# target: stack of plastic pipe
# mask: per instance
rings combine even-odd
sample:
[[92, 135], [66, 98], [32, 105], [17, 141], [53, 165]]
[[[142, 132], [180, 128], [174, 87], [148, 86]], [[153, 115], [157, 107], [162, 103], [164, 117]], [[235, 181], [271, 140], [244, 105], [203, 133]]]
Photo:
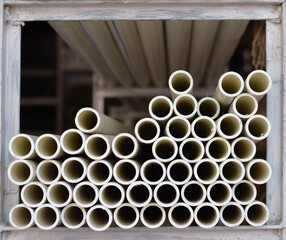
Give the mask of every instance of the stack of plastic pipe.
[[255, 226], [261, 226], [267, 222], [269, 212], [265, 203], [256, 200], [257, 194], [257, 185], [265, 184], [271, 176], [271, 168], [266, 160], [256, 158], [256, 143], [266, 139], [270, 132], [270, 124], [266, 117], [257, 114], [258, 102], [271, 88], [271, 77], [265, 71], [252, 71], [244, 82], [239, 73], [227, 72], [220, 77], [214, 97], [206, 97], [197, 102], [196, 98], [192, 96], [193, 84], [192, 76], [187, 72], [181, 70], [173, 73], [169, 79], [169, 84], [172, 100], [164, 96], [157, 96], [150, 101], [148, 109], [151, 117], [141, 119], [132, 129], [105, 115], [91, 108], [81, 108], [75, 118], [76, 128], [66, 130], [61, 136], [46, 134], [37, 137], [19, 133], [10, 140], [9, 151], [15, 159], [8, 168], [9, 180], [20, 186], [20, 203], [11, 209], [9, 218], [12, 226], [19, 229], [25, 229], [34, 225], [47, 231], [61, 225], [71, 229], [87, 226], [96, 231], [106, 230], [114, 223], [120, 228], [129, 229], [142, 224], [150, 229], [170, 224], [177, 228], [184, 228], [195, 225], [205, 228], [212, 228], [219, 223], [229, 227], [234, 227], [243, 223]]

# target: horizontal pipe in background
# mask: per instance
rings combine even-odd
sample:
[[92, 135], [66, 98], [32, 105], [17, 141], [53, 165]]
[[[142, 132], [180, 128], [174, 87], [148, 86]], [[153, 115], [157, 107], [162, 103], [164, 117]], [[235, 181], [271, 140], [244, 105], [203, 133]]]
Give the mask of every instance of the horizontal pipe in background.
[[233, 199], [238, 203], [241, 205], [246, 205], [252, 203], [256, 198], [257, 194], [257, 190], [254, 184], [251, 182], [247, 180], [242, 180], [241, 182], [237, 183], [232, 187], [233, 195]]
[[229, 156], [231, 152], [231, 148], [229, 143], [225, 138], [219, 137], [215, 137], [210, 140], [207, 143], [205, 147], [206, 155], [208, 158], [217, 162], [221, 162], [227, 159]]
[[21, 199], [23, 203], [29, 207], [36, 208], [42, 205], [46, 202], [47, 198], [47, 186], [39, 182], [31, 182], [27, 184], [21, 189]]
[[245, 219], [247, 223], [251, 225], [256, 227], [264, 225], [268, 220], [269, 216], [269, 211], [267, 206], [263, 203], [259, 201], [253, 201], [255, 202], [251, 203], [245, 207]]
[[174, 113], [178, 116], [185, 118], [189, 119], [187, 120], [192, 120], [195, 116], [197, 112], [197, 101], [195, 97], [189, 94], [181, 94], [175, 98], [173, 103]]
[[10, 210], [9, 215], [9, 221], [13, 227], [23, 230], [33, 226], [34, 224], [34, 210], [24, 204], [17, 204]]
[[167, 176], [169, 181], [172, 182], [177, 185], [183, 185], [189, 181], [191, 181], [190, 180], [192, 176], [192, 168], [190, 164], [186, 161], [181, 159], [178, 159], [173, 161], [168, 165], [167, 170]]
[[216, 124], [217, 134], [221, 137], [229, 140], [230, 139], [234, 139], [238, 137], [241, 133], [243, 128], [243, 125], [241, 119], [236, 115], [232, 113], [228, 113], [223, 115], [217, 120], [216, 119]]
[[61, 212], [61, 219], [62, 223], [68, 228], [71, 229], [77, 229], [81, 227], [85, 224], [86, 220], [86, 210], [82, 207], [74, 203], [73, 203], [64, 207], [62, 211]]
[[26, 134], [18, 134], [14, 136], [13, 136], [9, 143], [9, 151], [12, 156], [17, 159], [33, 159], [38, 157], [38, 156], [35, 150], [35, 143], [38, 137]]
[[229, 184], [223, 181], [219, 180], [209, 185], [207, 189], [207, 197], [210, 203], [217, 206], [223, 206], [227, 204], [231, 201], [232, 197], [232, 190]]
[[148, 183], [141, 181], [136, 181], [129, 185], [126, 191], [126, 197], [128, 202], [132, 205], [136, 207], [143, 207], [147, 205], [152, 199], [153, 195], [152, 189]]
[[270, 178], [272, 174], [272, 170], [270, 164], [266, 161], [262, 159], [254, 159], [247, 163], [246, 168], [246, 178], [255, 184], [265, 184]]
[[103, 160], [98, 160], [90, 163], [87, 169], [87, 177], [90, 182], [98, 186], [101, 186], [109, 182], [112, 178], [112, 163], [109, 162], [111, 161]]
[[198, 103], [197, 110], [198, 116], [206, 116], [211, 118], [214, 120], [219, 116], [220, 112], [220, 105], [218, 101], [215, 98], [211, 97], [203, 97]]
[[153, 159], [145, 161], [141, 167], [140, 171], [140, 175], [143, 181], [150, 185], [157, 185], [163, 181], [166, 177], [166, 168], [164, 164], [160, 161], [158, 160]]
[[245, 175], [245, 168], [241, 161], [240, 161], [236, 159], [227, 159], [220, 164], [220, 176], [222, 180], [230, 184], [235, 184], [241, 182]]
[[44, 230], [50, 230], [61, 224], [60, 209], [50, 204], [43, 204], [35, 210], [34, 221], [35, 219], [35, 224], [40, 228]]
[[86, 208], [93, 207], [91, 206], [95, 205], [98, 199], [99, 192], [97, 187], [95, 185], [88, 181], [84, 181], [79, 183], [74, 187], [73, 192], [73, 199], [76, 204], [81, 207]]
[[239, 160], [242, 162], [247, 162], [254, 158], [254, 157], [256, 153], [256, 146], [254, 142], [249, 138], [245, 137], [241, 137], [234, 139], [232, 143], [231, 144], [231, 153], [234, 158]]
[[109, 208], [116, 208], [122, 204], [125, 198], [125, 191], [123, 187], [119, 184], [115, 182], [109, 182], [101, 187], [99, 191], [99, 200], [102, 205]]
[[115, 209], [114, 214], [114, 220], [115, 222], [120, 228], [127, 229], [133, 228], [138, 222], [139, 220], [139, 213], [138, 209], [134, 206], [128, 203], [125, 203]]
[[244, 208], [239, 204], [236, 202], [229, 202], [228, 204], [221, 207], [220, 212], [220, 219], [223, 224], [228, 227], [236, 227], [240, 225], [244, 220], [245, 216]]
[[178, 147], [176, 142], [171, 138], [164, 136], [159, 138], [153, 143], [152, 148], [152, 152], [154, 157], [159, 160], [163, 162], [169, 162], [173, 160], [177, 155], [178, 151]]
[[168, 218], [170, 222], [174, 227], [179, 228], [185, 228], [189, 226], [190, 226], [193, 221], [193, 212], [192, 208], [185, 203], [177, 203], [171, 207], [168, 213]]
[[94, 206], [88, 210], [86, 218], [87, 225], [93, 230], [96, 231], [103, 231], [107, 229], [111, 224], [113, 220], [112, 212], [106, 207], [105, 207], [101, 205], [96, 205]]
[[150, 144], [154, 142], [160, 135], [160, 126], [154, 119], [150, 118], [143, 118], [137, 122], [134, 129], [135, 135], [140, 142], [146, 144]]
[[86, 158], [80, 157], [76, 157], [74, 156], [67, 159], [62, 163], [61, 170], [62, 177], [68, 182], [71, 183], [77, 183], [81, 181], [86, 177], [87, 173], [87, 168], [89, 164], [89, 162]]
[[112, 150], [116, 157], [121, 158], [135, 158], [138, 156], [140, 147], [136, 138], [132, 135], [128, 133], [121, 133], [117, 135], [116, 135], [112, 142]]
[[211, 228], [215, 226], [218, 223], [219, 219], [219, 212], [218, 208], [214, 205], [210, 203], [206, 202], [204, 202], [196, 207], [194, 213], [194, 219], [195, 221], [200, 227], [205, 228]]
[[61, 166], [62, 162], [57, 160], [42, 160], [38, 165], [36, 171], [37, 179], [44, 184], [49, 185], [58, 181], [61, 179]]
[[208, 141], [214, 137], [216, 133], [216, 125], [214, 121], [214, 120], [209, 117], [203, 116], [196, 118], [192, 123], [192, 129], [191, 131], [193, 136], [199, 140], [203, 142]]
[[176, 141], [176, 142], [180, 142], [184, 140], [190, 136], [191, 132], [191, 125], [189, 121], [185, 118], [177, 116], [176, 117], [172, 117], [167, 123], [165, 129], [165, 134], [169, 137]]
[[164, 208], [158, 204], [154, 203], [149, 203], [148, 205], [144, 206], [141, 210], [140, 215], [140, 219], [144, 226], [145, 226], [148, 228], [154, 229], [159, 227], [164, 223], [166, 218], [166, 214]]
[[183, 201], [187, 204], [191, 206], [197, 206], [201, 204], [205, 201], [207, 195], [206, 193], [206, 189], [204, 185], [198, 181], [192, 180], [184, 185], [181, 190], [181, 197]]
[[63, 181], [59, 181], [50, 185], [47, 190], [47, 198], [49, 203], [54, 206], [58, 208], [60, 208], [64, 207], [70, 203], [71, 203], [73, 194], [73, 187], [68, 183]]
[[179, 153], [180, 157], [190, 163], [195, 163], [202, 159], [203, 157], [205, 152], [205, 148], [202, 142], [199, 140], [195, 138], [188, 138], [181, 143], [179, 147]]
[[115, 180], [120, 184], [124, 185], [128, 185], [134, 182], [138, 179], [140, 170], [140, 166], [139, 162], [129, 159], [124, 159], [119, 161], [114, 165], [113, 170], [113, 175]]
[[163, 123], [165, 122], [172, 116], [173, 112], [173, 104], [171, 100], [168, 97], [159, 95], [153, 98], [150, 102], [148, 106], [148, 110], [151, 117], [155, 119], [155, 120]]
[[156, 203], [163, 207], [170, 207], [174, 205], [174, 204], [178, 202], [180, 195], [179, 189], [174, 183], [167, 181], [163, 181], [155, 187], [154, 192], [154, 199]]
[[77, 129], [69, 129], [65, 131], [64, 131], [61, 136], [60, 139], [61, 149], [68, 154], [73, 155], [82, 154], [84, 151], [85, 139], [86, 141], [87, 135], [83, 133]]
[[209, 159], [202, 159], [202, 160], [196, 163], [193, 170], [194, 171], [194, 175], [197, 181], [198, 181], [204, 184], [210, 184], [214, 182], [218, 179], [219, 175], [219, 168], [218, 164], [214, 161]]
[[37, 165], [35, 161], [27, 160], [13, 160], [15, 161], [11, 162], [8, 168], [8, 177], [11, 182], [17, 185], [24, 185], [35, 180], [36, 176], [36, 169]]

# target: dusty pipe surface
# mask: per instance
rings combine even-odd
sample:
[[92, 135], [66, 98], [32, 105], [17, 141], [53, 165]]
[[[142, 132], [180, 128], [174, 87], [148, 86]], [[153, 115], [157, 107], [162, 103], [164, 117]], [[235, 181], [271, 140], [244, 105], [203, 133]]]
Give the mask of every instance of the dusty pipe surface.
[[143, 118], [136, 123], [134, 133], [135, 131], [135, 135], [140, 142], [146, 144], [150, 144], [154, 142], [160, 135], [160, 126], [154, 119], [150, 118]]
[[255, 160], [251, 160], [246, 166], [246, 178], [255, 184], [264, 184], [269, 181], [270, 178], [272, 174], [272, 170], [270, 164], [266, 161], [262, 159], [253, 159]]
[[239, 160], [242, 162], [247, 162], [254, 158], [254, 157], [256, 153], [256, 146], [254, 142], [249, 138], [245, 137], [241, 137], [234, 139], [232, 143], [231, 144], [231, 153], [234, 158]]
[[168, 218], [170, 222], [174, 227], [182, 229], [187, 227], [190, 226], [193, 221], [193, 212], [192, 208], [185, 203], [177, 203], [171, 207], [168, 213]]
[[152, 229], [160, 227], [165, 221], [166, 217], [166, 215], [165, 211], [163, 207], [155, 203], [150, 203], [142, 208], [140, 214], [140, 219], [144, 226], [145, 226]]
[[87, 173], [87, 168], [89, 164], [89, 160], [86, 159], [82, 157], [70, 157], [63, 162], [61, 168], [61, 172], [62, 176], [67, 182], [72, 183], [77, 183], [81, 181], [86, 177]]
[[269, 216], [269, 211], [267, 206], [263, 203], [259, 201], [255, 201], [246, 206], [245, 211], [245, 220], [251, 225], [256, 227], [264, 225], [268, 220]]
[[170, 207], [174, 205], [174, 204], [178, 202], [180, 195], [179, 189], [178, 188], [174, 183], [167, 181], [163, 181], [155, 187], [154, 192], [154, 199], [156, 203], [163, 207]]
[[67, 228], [72, 229], [77, 229], [81, 227], [85, 224], [86, 220], [86, 210], [82, 207], [74, 203], [73, 203], [64, 207], [61, 213], [61, 220], [62, 222]]
[[191, 125], [189, 121], [185, 118], [176, 116], [172, 118], [167, 122], [165, 130], [165, 134], [177, 142], [181, 142], [190, 136], [191, 132]]
[[192, 168], [190, 164], [186, 161], [181, 159], [178, 159], [173, 161], [168, 165], [167, 170], [167, 177], [170, 182], [172, 182], [177, 185], [183, 185], [188, 182], [189, 182], [192, 176]]
[[134, 182], [138, 179], [140, 170], [140, 166], [139, 162], [134, 160], [128, 159], [124, 159], [119, 161], [114, 165], [113, 172], [114, 179], [120, 184], [125, 185], [129, 185]]
[[230, 184], [234, 184], [238, 183], [244, 178], [245, 174], [245, 168], [241, 161], [240, 161], [236, 159], [228, 159], [226, 160], [220, 164], [220, 176], [222, 180]]
[[145, 182], [141, 181], [137, 181], [129, 185], [126, 191], [126, 197], [128, 202], [132, 205], [136, 207], [143, 207], [145, 206], [152, 200], [153, 194], [151, 186]]
[[169, 162], [173, 160], [177, 155], [178, 151], [178, 147], [176, 142], [171, 138], [165, 136], [159, 138], [153, 143], [152, 148], [152, 152], [154, 157], [159, 160], [163, 162]]
[[84, 151], [84, 149], [85, 141], [88, 136], [77, 129], [69, 129], [65, 131], [64, 131], [61, 136], [60, 139], [61, 149], [62, 147], [63, 151], [67, 153], [67, 154], [74, 155], [82, 154]]
[[240, 225], [244, 220], [245, 216], [245, 213], [243, 207], [239, 204], [235, 202], [229, 202], [228, 204], [221, 207], [220, 212], [220, 220], [225, 226], [230, 227], [236, 227]]
[[191, 131], [193, 136], [199, 140], [203, 142], [208, 141], [214, 137], [216, 133], [216, 125], [213, 119], [210, 118], [205, 116], [203, 116], [196, 118], [192, 123], [192, 129]]
[[109, 182], [101, 187], [99, 191], [99, 200], [102, 205], [109, 208], [116, 208], [122, 204], [125, 198], [125, 191], [123, 187], [119, 184], [115, 182]]
[[17, 185], [24, 185], [35, 180], [36, 176], [36, 169], [37, 165], [36, 162], [28, 160], [16, 160], [12, 162], [11, 162], [8, 168], [8, 174], [9, 180], [13, 183]]
[[21, 199], [23, 203], [29, 207], [36, 208], [42, 205], [46, 202], [47, 198], [47, 187], [43, 184], [39, 182], [31, 182], [23, 186], [21, 193]]
[[50, 230], [61, 224], [60, 210], [56, 207], [50, 204], [45, 204], [43, 205], [42, 205], [35, 210], [35, 224], [40, 228], [44, 230]]
[[205, 152], [205, 148], [202, 142], [199, 140], [195, 138], [188, 138], [181, 143], [179, 147], [179, 153], [180, 157], [190, 163], [195, 163], [202, 159], [203, 157]]
[[219, 168], [218, 164], [214, 161], [209, 159], [202, 159], [202, 160], [196, 163], [193, 170], [194, 171], [194, 175], [197, 181], [198, 181], [204, 184], [210, 184], [214, 182], [218, 179], [219, 175]]
[[125, 203], [115, 209], [114, 214], [114, 220], [115, 222], [120, 228], [127, 229], [133, 228], [138, 222], [139, 220], [139, 213], [138, 209], [134, 206], [128, 203]]
[[98, 186], [101, 186], [109, 182], [112, 178], [112, 169], [113, 167], [110, 161], [104, 160], [98, 160], [90, 163], [87, 169], [87, 177], [90, 182]]
[[38, 165], [36, 170], [36, 174], [39, 181], [46, 185], [49, 185], [58, 181], [61, 180], [61, 167], [62, 161], [54, 160], [42, 160]]
[[88, 210], [86, 218], [87, 225], [93, 230], [96, 231], [103, 231], [109, 228], [113, 220], [112, 212], [106, 207], [105, 207], [101, 205], [96, 205], [94, 206]]
[[59, 181], [50, 185], [47, 190], [47, 198], [49, 203], [54, 206], [58, 208], [60, 208], [64, 207], [69, 204], [72, 200], [72, 196], [73, 188], [69, 183], [63, 181]]
[[150, 185], [157, 185], [163, 181], [166, 177], [166, 168], [164, 164], [160, 161], [159, 160], [151, 159], [152, 160], [148, 160], [142, 164], [140, 171], [140, 175], [143, 181]]
[[237, 138], [241, 133], [243, 128], [243, 125], [241, 120], [237, 115], [230, 113], [229, 113], [222, 115], [217, 121], [216, 119], [216, 124], [217, 134], [221, 137], [229, 140]]
[[17, 204], [10, 210], [9, 215], [9, 221], [12, 226], [18, 229], [22, 229], [20, 230], [27, 229], [35, 224], [34, 223], [34, 210], [24, 204]]
[[155, 96], [150, 102], [148, 106], [148, 110], [151, 117], [158, 121], [162, 123], [166, 122], [172, 115], [173, 113], [173, 104], [171, 100], [168, 97], [164, 96]]
[[254, 184], [251, 182], [247, 180], [242, 180], [241, 182], [237, 183], [232, 187], [233, 195], [233, 199], [238, 203], [241, 205], [247, 205], [253, 202], [256, 198], [257, 194], [257, 190]]
[[176, 97], [173, 103], [174, 113], [178, 116], [185, 118], [189, 119], [187, 120], [192, 120], [196, 114], [197, 112], [197, 101], [195, 97], [189, 94], [183, 94]]
[[38, 156], [35, 150], [35, 143], [38, 137], [26, 134], [18, 134], [14, 136], [13, 136], [9, 143], [9, 151], [12, 156], [17, 159], [34, 159], [38, 157]]
[[75, 203], [79, 206], [84, 208], [88, 208], [94, 206], [96, 203], [98, 199], [99, 192], [97, 187], [95, 185], [88, 181], [84, 181], [79, 183], [74, 187], [73, 192], [73, 199]]
[[209, 185], [207, 189], [207, 197], [210, 203], [216, 206], [223, 206], [227, 204], [231, 201], [232, 197], [232, 190], [229, 184], [223, 181], [219, 180]]
[[204, 97], [198, 102], [197, 111], [198, 116], [206, 116], [211, 118], [214, 120], [219, 116], [220, 112], [220, 105], [218, 101], [215, 98], [211, 97]]
[[222, 162], [228, 158], [231, 152], [231, 148], [229, 143], [225, 138], [219, 137], [215, 137], [210, 140], [207, 143], [205, 147], [206, 154], [208, 158], [217, 162]]
[[198, 225], [199, 226], [203, 228], [211, 228], [215, 226], [218, 223], [219, 219], [219, 211], [217, 207], [211, 203], [205, 202], [196, 207], [194, 213], [194, 219], [195, 221]]
[[136, 138], [132, 135], [128, 133], [121, 133], [117, 135], [116, 136], [112, 142], [112, 150], [116, 157], [121, 158], [135, 158], [138, 156], [140, 147]]
[[192, 180], [184, 185], [181, 190], [181, 197], [183, 201], [187, 204], [191, 206], [197, 206], [201, 204], [205, 201], [207, 195], [206, 193], [206, 189], [204, 185], [198, 181]]

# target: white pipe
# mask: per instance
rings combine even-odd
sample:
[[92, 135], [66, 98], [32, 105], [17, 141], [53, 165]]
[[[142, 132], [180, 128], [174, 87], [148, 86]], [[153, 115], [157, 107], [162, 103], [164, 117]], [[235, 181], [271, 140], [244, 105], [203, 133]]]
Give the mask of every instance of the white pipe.
[[155, 187], [154, 192], [154, 199], [156, 203], [163, 207], [170, 207], [174, 205], [174, 204], [178, 202], [180, 195], [179, 189], [178, 188], [174, 183], [167, 181], [163, 181]]
[[171, 94], [172, 99], [174, 100], [178, 95], [183, 94], [192, 94], [193, 90], [193, 85], [194, 85], [192, 76], [191, 75], [191, 74], [186, 71], [182, 70], [178, 70], [174, 72], [173, 72], [169, 78], [168, 83]]
[[152, 148], [152, 152], [154, 157], [159, 160], [163, 162], [169, 162], [173, 160], [177, 155], [178, 151], [178, 147], [176, 143], [173, 139], [164, 136], [159, 138], [153, 143]]
[[51, 134], [44, 134], [40, 136], [39, 136], [35, 144], [35, 149], [39, 157], [46, 160], [53, 159], [57, 159], [63, 157], [65, 154], [66, 153], [62, 150], [60, 142], [60, 136]]
[[97, 187], [95, 185], [88, 181], [84, 181], [79, 183], [74, 187], [73, 194], [73, 199], [75, 203], [81, 207], [86, 208], [93, 207], [91, 206], [95, 205], [98, 199], [99, 192]]
[[221, 107], [225, 109], [231, 104], [232, 100], [240, 94], [242, 93], [244, 87], [244, 83], [243, 79], [238, 73], [234, 72], [226, 72], [220, 77], [216, 90], [214, 94], [214, 98], [220, 103]]
[[115, 136], [113, 135], [91, 134], [85, 141], [84, 150], [85, 152], [88, 157], [94, 160], [99, 160], [104, 159], [111, 156], [112, 151], [111, 150], [111, 145], [113, 140]]
[[61, 223], [60, 210], [56, 207], [50, 204], [43, 204], [35, 210], [35, 224], [40, 228], [44, 230], [50, 230], [54, 228], [60, 224]]
[[40, 206], [46, 202], [47, 198], [47, 187], [43, 184], [39, 182], [30, 182], [23, 187], [21, 191], [21, 199], [23, 203], [29, 207], [36, 208]]
[[61, 166], [62, 162], [57, 160], [42, 160], [38, 165], [36, 171], [36, 173], [38, 180], [44, 184], [49, 185], [58, 181], [61, 179]]
[[139, 141], [145, 144], [150, 144], [154, 142], [160, 135], [160, 126], [154, 119], [150, 118], [143, 118], [136, 123], [134, 133], [135, 131], [135, 135]]
[[14, 136], [13, 136], [9, 143], [9, 151], [11, 155], [15, 158], [20, 159], [32, 159], [37, 158], [37, 154], [35, 150], [35, 143], [38, 137], [30, 135], [24, 134], [18, 134]]
[[238, 137], [241, 133], [243, 128], [243, 125], [241, 119], [236, 115], [232, 113], [228, 113], [223, 115], [217, 120], [216, 119], [216, 124], [217, 134], [221, 137], [229, 140], [230, 139], [234, 139]]
[[270, 178], [272, 174], [272, 170], [270, 164], [266, 161], [262, 159], [253, 159], [255, 160], [251, 160], [246, 166], [246, 178], [255, 184], [263, 184], [267, 182]]
[[73, 155], [82, 154], [84, 151], [85, 139], [86, 141], [87, 135], [83, 133], [77, 129], [69, 129], [65, 131], [64, 131], [61, 136], [60, 139], [60, 143], [63, 150], [65, 152], [68, 154]]
[[182, 94], [175, 98], [175, 99], [173, 103], [174, 113], [178, 116], [186, 118], [189, 120], [192, 120], [197, 112], [197, 101], [195, 97], [189, 94]]
[[196, 138], [201, 141], [208, 141], [215, 136], [216, 132], [216, 125], [214, 121], [214, 120], [209, 117], [203, 116], [196, 118], [192, 123], [192, 135]]
[[227, 159], [220, 164], [220, 176], [222, 180], [230, 184], [235, 184], [239, 182], [244, 178], [245, 174], [245, 168], [241, 161], [240, 161], [236, 159]]
[[159, 227], [164, 223], [166, 218], [166, 214], [164, 208], [161, 206], [155, 203], [150, 203], [142, 208], [140, 214], [140, 219], [144, 226], [145, 226], [148, 228], [154, 229]]
[[98, 160], [90, 163], [87, 169], [87, 177], [90, 182], [94, 184], [99, 186], [103, 185], [107, 183], [111, 180], [112, 176], [112, 166], [110, 163], [110, 161], [102, 160]]
[[235, 202], [229, 202], [228, 204], [221, 207], [220, 212], [220, 219], [223, 224], [228, 227], [236, 227], [240, 225], [243, 222], [245, 217], [245, 213], [243, 207], [239, 204]]
[[262, 70], [254, 70], [248, 75], [245, 81], [245, 91], [254, 96], [257, 100], [258, 101], [269, 91], [272, 85], [272, 80], [268, 73]]
[[120, 133], [113, 139], [112, 144], [112, 150], [116, 157], [117, 156], [119, 158], [135, 158], [137, 155], [138, 157], [139, 149], [139, 145], [137, 139], [132, 135], [128, 133]]
[[101, 205], [96, 205], [94, 206], [88, 210], [86, 218], [87, 225], [93, 230], [96, 231], [103, 231], [107, 229], [108, 229], [111, 224], [113, 219], [112, 214], [112, 212], [107, 208]]
[[126, 197], [128, 202], [132, 205], [136, 207], [143, 207], [147, 205], [152, 199], [152, 195], [153, 195], [151, 186], [145, 182], [141, 181], [137, 181], [129, 185], [126, 191]]
[[9, 215], [9, 221], [13, 227], [23, 230], [33, 226], [34, 224], [34, 210], [31, 208], [23, 204], [17, 204], [10, 210]]
[[215, 137], [210, 140], [207, 143], [205, 147], [206, 154], [208, 158], [217, 162], [221, 162], [227, 159], [229, 156], [231, 152], [231, 148], [229, 143], [225, 138], [219, 137]]
[[85, 133], [91, 134], [94, 133], [98, 133], [110, 135], [115, 135], [124, 132], [132, 133], [132, 129], [104, 114], [99, 112], [92, 108], [87, 107], [79, 110], [76, 115], [75, 120], [76, 127], [81, 131]]
[[190, 163], [195, 163], [202, 159], [204, 155], [205, 151], [205, 148], [202, 142], [199, 140], [195, 138], [188, 138], [181, 143], [179, 147], [179, 154], [181, 158], [189, 162]]
[[115, 209], [114, 214], [114, 220], [116, 224], [120, 227], [124, 229], [128, 229], [132, 228], [138, 223], [139, 219], [139, 213], [138, 209], [134, 206], [128, 203], [125, 203]]
[[242, 180], [241, 182], [237, 183], [232, 187], [233, 195], [233, 199], [238, 203], [241, 205], [246, 205], [252, 203], [255, 199], [257, 195], [257, 190], [254, 184], [251, 182], [247, 180]]
[[200, 227], [205, 228], [211, 228], [215, 226], [218, 223], [219, 219], [219, 212], [218, 208], [214, 205], [210, 203], [206, 202], [205, 202], [196, 207], [196, 208], [194, 212], [194, 219], [195, 221]]
[[192, 176], [192, 168], [190, 164], [186, 161], [181, 159], [178, 159], [173, 161], [168, 165], [167, 170], [167, 174], [168, 180], [172, 182], [177, 185], [183, 185], [189, 181], [191, 181], [190, 180]]
[[168, 213], [168, 218], [170, 222], [174, 227], [182, 229], [190, 226], [193, 220], [193, 211], [191, 207], [184, 203], [177, 203], [171, 207]]
[[200, 182], [204, 184], [210, 184], [214, 182], [218, 179], [219, 175], [219, 168], [218, 164], [214, 161], [209, 159], [202, 159], [202, 160], [196, 163], [193, 170], [195, 178]]
[[265, 116], [261, 115], [254, 115], [247, 120], [244, 126], [244, 135], [248, 137], [254, 141], [256, 143], [267, 138], [270, 133], [271, 129], [271, 125], [269, 121]]
[[172, 116], [173, 112], [173, 104], [171, 100], [168, 97], [164, 96], [155, 96], [150, 102], [148, 106], [148, 110], [151, 117], [155, 119], [157, 121], [164, 122], [166, 121]]
[[86, 221], [86, 210], [82, 207], [74, 203], [73, 203], [64, 207], [61, 213], [61, 220], [62, 222], [67, 228], [72, 229], [77, 229], [84, 225]]
[[207, 197], [210, 203], [217, 206], [223, 206], [230, 202], [232, 198], [232, 190], [229, 184], [223, 181], [219, 180], [209, 185], [207, 189]]
[[63, 162], [61, 168], [61, 172], [62, 176], [67, 182], [72, 183], [77, 183], [81, 181], [86, 177], [87, 173], [87, 169], [89, 162], [88, 160], [82, 157], [70, 157]]
[[151, 159], [152, 160], [148, 160], [142, 164], [140, 171], [140, 175], [143, 181], [150, 185], [157, 185], [163, 181], [166, 177], [166, 168], [164, 164], [160, 161], [159, 160]]
[[113, 171], [113, 175], [116, 181], [120, 184], [124, 185], [128, 185], [134, 182], [138, 179], [140, 170], [140, 165], [137, 161], [128, 159], [124, 159], [119, 161], [114, 165]]
[[245, 162], [249, 161], [254, 158], [254, 157], [256, 153], [256, 146], [254, 142], [249, 138], [245, 137], [241, 137], [234, 139], [234, 140], [231, 144], [231, 153], [233, 157], [241, 161], [241, 162]]
[[198, 116], [207, 116], [213, 119], [214, 120], [219, 116], [220, 112], [220, 105], [218, 101], [214, 98], [212, 97], [203, 97], [198, 103], [197, 110]]
[[123, 187], [117, 183], [115, 182], [109, 182], [101, 187], [99, 191], [99, 200], [102, 205], [109, 208], [115, 208], [121, 205], [123, 202], [125, 198], [125, 191]]
[[50, 185], [47, 190], [47, 198], [49, 203], [58, 208], [61, 208], [69, 204], [72, 200], [72, 195], [73, 189], [71, 185], [66, 182], [62, 181], [60, 181]]
[[24, 185], [35, 180], [36, 176], [36, 168], [37, 166], [35, 162], [34, 161], [26, 160], [16, 160], [12, 162], [11, 162], [8, 168], [8, 176], [10, 181], [17, 185]]
[[184, 140], [190, 136], [191, 132], [191, 125], [190, 123], [187, 119], [182, 117], [176, 116], [177, 117], [172, 117], [167, 123], [165, 130], [166, 135], [176, 141], [176, 142], [180, 142]]
[[184, 185], [181, 190], [181, 197], [183, 201], [187, 204], [191, 206], [197, 206], [201, 204], [205, 201], [206, 197], [206, 190], [205, 186], [201, 183], [197, 181], [192, 180]]
[[255, 201], [246, 206], [245, 211], [245, 219], [247, 222], [249, 224], [256, 227], [264, 225], [268, 220], [269, 216], [269, 211], [267, 206], [263, 203], [259, 201]]

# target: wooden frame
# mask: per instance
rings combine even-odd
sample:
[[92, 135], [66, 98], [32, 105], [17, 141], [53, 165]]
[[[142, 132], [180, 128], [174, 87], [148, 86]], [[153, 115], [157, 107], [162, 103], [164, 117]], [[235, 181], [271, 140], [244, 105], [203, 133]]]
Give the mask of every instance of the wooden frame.
[[[286, 93], [285, 81], [286, 57], [286, 2], [277, 0], [204, 0], [167, 0], [163, 2], [158, 0], [137, 0], [82, 1], [78, 0], [64, 1], [3, 0], [0, 4], [0, 51], [1, 123], [1, 138], [0, 185], [0, 213], [1, 217], [0, 230], [1, 239], [23, 239], [40, 237], [42, 239], [81, 238], [90, 239], [94, 238], [115, 239], [172, 239], [176, 238], [185, 239], [193, 238], [198, 239], [210, 238], [215, 239], [273, 239], [286, 239], [286, 213], [285, 206], [286, 174], [284, 164], [286, 160]], [[19, 131], [20, 87], [21, 26], [27, 21], [76, 20], [107, 20], [109, 19], [119, 20], [124, 19], [191, 19], [215, 19], [226, 20], [231, 19], [266, 20], [267, 70], [273, 79], [273, 86], [267, 98], [267, 115], [272, 125], [272, 131], [267, 142], [267, 159], [273, 168], [273, 176], [267, 186], [267, 202], [270, 212], [270, 218], [267, 225], [257, 228], [242, 226], [232, 229], [224, 227], [216, 227], [208, 231], [196, 227], [180, 230], [166, 227], [151, 231], [144, 228], [136, 228], [128, 231], [117, 228], [112, 228], [105, 232], [96, 233], [88, 229], [81, 229], [77, 231], [71, 231], [64, 228], [59, 228], [49, 232], [44, 232], [34, 228], [24, 231], [18, 231], [10, 227], [8, 223], [8, 213], [11, 206], [18, 202], [18, 188], [8, 181], [6, 171], [11, 158], [8, 152], [8, 143], [10, 138]]]

